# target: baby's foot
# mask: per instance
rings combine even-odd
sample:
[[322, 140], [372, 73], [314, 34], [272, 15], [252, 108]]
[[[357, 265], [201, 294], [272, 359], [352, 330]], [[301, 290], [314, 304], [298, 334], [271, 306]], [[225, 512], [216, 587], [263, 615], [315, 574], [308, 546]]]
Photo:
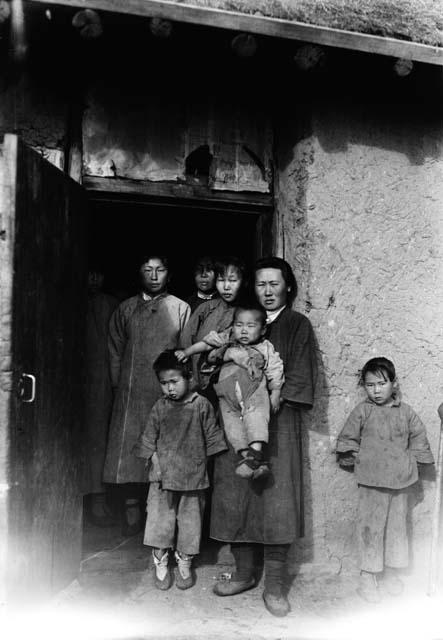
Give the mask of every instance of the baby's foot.
[[269, 464], [266, 462], [262, 462], [258, 467], [258, 468], [253, 471], [252, 477], [254, 480], [257, 479], [263, 479], [269, 476], [270, 472]]
[[243, 457], [238, 463], [236, 469], [237, 475], [246, 478], [258, 479], [267, 477], [270, 474], [269, 463], [264, 460], [263, 452], [250, 448], [241, 454]]
[[236, 465], [235, 473], [241, 477], [248, 478], [252, 477], [255, 469], [254, 465], [255, 461], [252, 456], [245, 455]]

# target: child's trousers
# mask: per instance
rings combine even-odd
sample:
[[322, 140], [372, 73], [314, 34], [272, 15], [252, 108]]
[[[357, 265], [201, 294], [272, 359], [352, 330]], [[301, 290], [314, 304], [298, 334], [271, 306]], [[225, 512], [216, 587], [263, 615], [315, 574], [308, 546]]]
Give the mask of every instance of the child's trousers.
[[361, 569], [370, 572], [382, 572], [385, 566], [396, 568], [403, 568], [408, 566], [408, 559], [407, 516], [409, 488], [397, 490], [359, 485], [359, 522], [358, 526], [361, 550]]
[[249, 444], [256, 441], [268, 442], [269, 437], [268, 432], [270, 413], [270, 406], [269, 393], [266, 384], [266, 380], [264, 376], [263, 378], [255, 391], [246, 398], [242, 396], [240, 387], [236, 386], [237, 395], [236, 396], [237, 404], [232, 398], [227, 400], [225, 396], [219, 396], [219, 406], [222, 414], [225, 433], [228, 440], [236, 452], [248, 448]]
[[187, 555], [194, 555], [199, 553], [202, 527], [202, 522], [205, 500], [205, 490], [187, 491], [183, 492], [162, 490], [159, 482], [151, 482], [150, 484], [147, 502], [147, 516], [144, 539], [144, 544], [160, 549], [173, 548]]

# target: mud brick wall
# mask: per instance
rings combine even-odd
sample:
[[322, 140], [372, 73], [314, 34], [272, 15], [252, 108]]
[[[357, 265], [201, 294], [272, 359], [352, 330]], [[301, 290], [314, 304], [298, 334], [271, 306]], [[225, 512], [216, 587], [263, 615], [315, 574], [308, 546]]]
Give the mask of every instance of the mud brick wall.
[[[357, 494], [354, 476], [337, 468], [333, 451], [336, 437], [350, 409], [365, 395], [357, 386], [357, 372], [368, 358], [383, 354], [395, 362], [403, 398], [416, 410], [426, 425], [432, 449], [436, 455], [440, 424], [436, 409], [443, 400], [442, 354], [443, 348], [442, 316], [443, 302], [442, 274], [443, 242], [443, 129], [439, 117], [425, 113], [421, 107], [396, 108], [386, 103], [373, 109], [343, 101], [301, 104], [282, 121], [277, 130], [277, 245], [279, 253], [293, 265], [300, 288], [295, 307], [309, 317], [317, 335], [320, 370], [315, 409], [305, 419], [305, 451], [307, 536], [295, 549], [294, 558], [328, 566], [336, 571], [355, 568], [357, 549], [355, 526]], [[414, 565], [419, 566], [419, 558], [426, 558], [435, 485], [429, 472], [414, 491], [411, 527]]]

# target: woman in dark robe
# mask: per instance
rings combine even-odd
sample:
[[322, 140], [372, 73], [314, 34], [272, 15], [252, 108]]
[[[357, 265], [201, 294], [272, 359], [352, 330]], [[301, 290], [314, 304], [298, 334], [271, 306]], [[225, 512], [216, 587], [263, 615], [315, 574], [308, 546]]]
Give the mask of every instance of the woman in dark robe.
[[141, 293], [122, 302], [113, 313], [109, 326], [109, 352], [111, 383], [114, 389], [114, 401], [103, 475], [104, 482], [124, 486], [124, 519], [123, 530], [125, 535], [131, 535], [141, 528], [140, 500], [136, 497], [139, 489], [146, 481], [145, 463], [134, 455], [133, 450], [144, 428], [152, 407], [161, 394], [161, 388], [151, 366], [162, 351], [178, 347], [182, 331], [190, 315], [190, 309], [186, 302], [168, 293], [169, 270], [167, 257], [152, 254], [142, 258], [139, 272], [141, 283]]
[[259, 260], [255, 266], [255, 293], [260, 304], [266, 310], [268, 323], [266, 335], [282, 358], [285, 370], [285, 382], [282, 389], [280, 410], [271, 419], [267, 452], [271, 470], [270, 476], [264, 480], [245, 480], [235, 473], [237, 457], [232, 448], [215, 459], [210, 536], [217, 540], [231, 543], [231, 548], [236, 564], [236, 570], [230, 580], [217, 583], [213, 591], [220, 596], [231, 596], [256, 586], [256, 571], [254, 563], [254, 547], [258, 544], [263, 546], [264, 562], [264, 588], [263, 597], [266, 607], [273, 615], [285, 616], [290, 610], [285, 589], [287, 556], [290, 544], [303, 535], [303, 479], [301, 439], [301, 413], [312, 407], [316, 374], [316, 360], [313, 330], [309, 321], [303, 314], [290, 310], [297, 291], [296, 281], [289, 263], [279, 258], [272, 257]]

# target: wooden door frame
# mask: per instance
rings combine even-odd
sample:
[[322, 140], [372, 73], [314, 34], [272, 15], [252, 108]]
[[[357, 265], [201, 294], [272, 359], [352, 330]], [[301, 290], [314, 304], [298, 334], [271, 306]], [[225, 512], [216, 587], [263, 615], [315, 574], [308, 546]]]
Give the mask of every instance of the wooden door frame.
[[219, 211], [220, 213], [244, 215], [253, 215], [257, 218], [255, 245], [256, 256], [269, 255], [275, 250], [275, 239], [273, 231], [274, 210], [275, 206], [272, 194], [252, 192], [215, 191], [203, 185], [177, 182], [154, 182], [115, 178], [105, 178], [84, 176], [82, 184], [92, 202], [101, 202], [149, 205], [158, 205], [168, 207], [179, 207], [185, 205], [187, 209]]

